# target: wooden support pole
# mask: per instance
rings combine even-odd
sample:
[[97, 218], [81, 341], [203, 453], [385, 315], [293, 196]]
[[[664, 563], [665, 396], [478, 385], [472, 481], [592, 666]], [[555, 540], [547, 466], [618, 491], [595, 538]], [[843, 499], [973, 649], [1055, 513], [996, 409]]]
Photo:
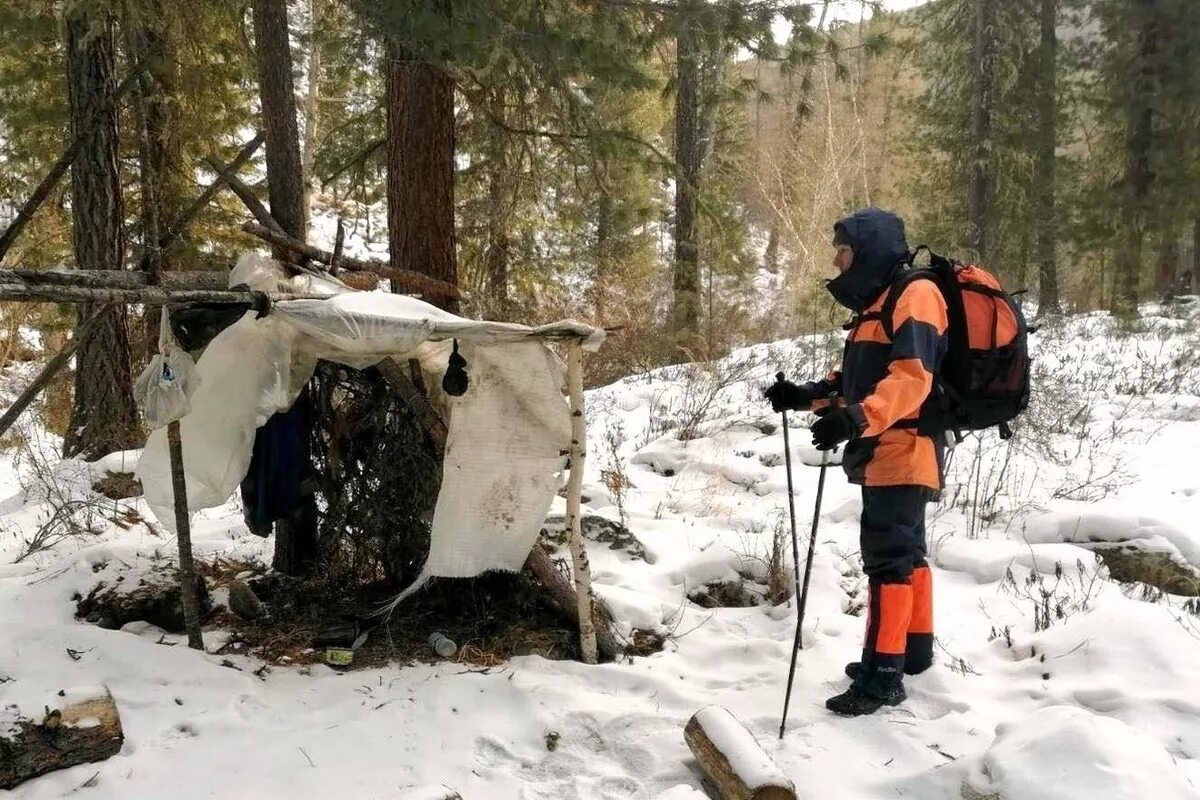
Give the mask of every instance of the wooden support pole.
[[[391, 280], [396, 288], [419, 292], [423, 295], [437, 297], [448, 297], [458, 300], [464, 299], [457, 286], [414, 271], [392, 267], [382, 262], [362, 260], [343, 255], [338, 261], [339, 268], [355, 271], [373, 272], [380, 276]], [[248, 222], [243, 225], [243, 230], [275, 246], [286, 248], [320, 263], [329, 264], [333, 259], [333, 254], [256, 223]]]
[[595, 606], [589, 562], [581, 530], [581, 498], [586, 452], [586, 427], [584, 413], [582, 370], [582, 349], [579, 342], [570, 342], [567, 347], [568, 355], [567, 370], [572, 436], [570, 448], [570, 468], [566, 501], [566, 517], [577, 597], [582, 659], [587, 664], [597, 664], [597, 643], [593, 615]]
[[[161, 234], [159, 241], [159, 251], [165, 251], [187, 228], [195, 217], [229, 181], [231, 176], [243, 167], [253, 156], [264, 140], [266, 134], [260, 130], [255, 137], [246, 143], [226, 170], [218, 174], [217, 178], [194, 200], [192, 204], [177, 216]], [[146, 252], [139, 264], [139, 271], [147, 271], [153, 254]]]
[[794, 784], [764, 751], [750, 732], [725, 707], [711, 706], [700, 710], [687, 723], [684, 734], [687, 743], [704, 773], [718, 789], [721, 800], [796, 800]]
[[168, 424], [167, 436], [169, 447], [179, 561], [178, 576], [180, 583], [182, 603], [189, 647], [200, 650], [204, 649], [201, 627], [195, 572], [191, 547], [190, 522], [179, 420]]
[[96, 323], [98, 315], [93, 313], [76, 331], [70, 342], [51, 360], [41, 372], [13, 403], [0, 419], [0, 437], [4, 436], [21, 414], [49, 383], [69, 362], [82, 339]]
[[[72, 139], [63, 153], [23, 205], [7, 228], [0, 237], [0, 263], [8, 251], [73, 162], [80, 150], [82, 139], [77, 136]], [[113, 96], [113, 102], [117, 102], [135, 85], [145, 65], [139, 63], [118, 86]], [[103, 105], [94, 109], [93, 114], [97, 115], [105, 111]]]

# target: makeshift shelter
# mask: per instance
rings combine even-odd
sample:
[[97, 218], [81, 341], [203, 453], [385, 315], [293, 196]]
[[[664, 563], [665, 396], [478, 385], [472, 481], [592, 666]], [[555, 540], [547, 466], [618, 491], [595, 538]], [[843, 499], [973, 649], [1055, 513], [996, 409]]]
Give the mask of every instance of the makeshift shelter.
[[[212, 339], [195, 366], [199, 385], [191, 397], [191, 411], [179, 421], [189, 511], [194, 512], [225, 503], [248, 473], [256, 430], [277, 412], [289, 409], [311, 377], [320, 359], [362, 369], [390, 358], [403, 363], [415, 358], [432, 390], [429, 400], [447, 425], [442, 480], [430, 529], [430, 551], [420, 577], [406, 591], [413, 592], [431, 577], [472, 577], [489, 570], [520, 570], [527, 560], [552, 501], [574, 459], [577, 472], [582, 463], [582, 410], [573, 413], [565, 395], [569, 370], [545, 344], [551, 340], [567, 341], [572, 352], [599, 347], [605, 332], [571, 320], [540, 327], [471, 320], [453, 315], [412, 297], [381, 292], [356, 292], [316, 274], [287, 277], [279, 263], [247, 253], [230, 274], [230, 284], [279, 293], [285, 290], [320, 299], [285, 300], [274, 303], [265, 317], [251, 311]], [[173, 528], [174, 495], [167, 429], [153, 431], [137, 468], [147, 503], [166, 527]], [[465, 360], [469, 383], [462, 396], [449, 396], [439, 388], [455, 347]], [[572, 503], [577, 518], [578, 485]]]
[[[272, 415], [290, 407], [310, 378], [319, 358], [362, 369], [388, 358], [419, 361], [428, 386], [440, 387], [455, 341], [468, 364], [469, 388], [461, 397], [450, 397], [438, 388], [431, 399], [448, 423], [443, 479], [431, 528], [431, 547], [423, 577], [471, 577], [490, 569], [521, 569], [569, 464], [572, 435], [571, 412], [564, 395], [566, 368], [544, 344], [546, 339], [575, 340], [587, 348], [598, 347], [605, 333], [580, 323], [564, 322], [537, 328], [461, 318], [411, 297], [380, 292], [352, 292], [314, 276], [293, 278], [292, 289], [303, 294], [329, 293], [328, 299], [280, 301], [260, 320], [252, 311], [213, 339], [196, 365], [200, 384], [193, 396], [191, 412], [181, 420], [188, 505], [192, 512], [226, 503], [247, 473], [256, 430]], [[165, 429], [152, 433], [137, 469], [149, 505], [169, 528], [173, 511], [172, 483]], [[270, 259], [247, 254], [229, 279], [265, 291], [288, 279]]]

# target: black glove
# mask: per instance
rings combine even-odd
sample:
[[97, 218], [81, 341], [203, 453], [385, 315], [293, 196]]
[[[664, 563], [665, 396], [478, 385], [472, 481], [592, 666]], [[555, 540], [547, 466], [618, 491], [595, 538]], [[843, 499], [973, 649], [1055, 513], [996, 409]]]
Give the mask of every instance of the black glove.
[[829, 410], [816, 421], [811, 428], [814, 446], [820, 451], [827, 451], [833, 449], [841, 443], [856, 438], [859, 434], [859, 427], [846, 407], [837, 407]]
[[815, 398], [810, 383], [800, 386], [786, 380], [778, 380], [764, 391], [764, 396], [771, 404], [774, 412], [807, 410]]

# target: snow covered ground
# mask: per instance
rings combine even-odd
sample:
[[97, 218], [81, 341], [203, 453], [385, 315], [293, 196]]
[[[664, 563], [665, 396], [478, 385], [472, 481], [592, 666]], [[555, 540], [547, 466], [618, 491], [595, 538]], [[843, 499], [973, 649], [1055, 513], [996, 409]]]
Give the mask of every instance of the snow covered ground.
[[[251, 659], [201, 654], [144, 625], [111, 632], [75, 621], [71, 597], [106, 577], [133, 576], [169, 562], [175, 546], [140, 523], [85, 542], [72, 540], [13, 564], [49, 509], [35, 471], [68, 495], [89, 483], [99, 466], [0, 460], [0, 704], [35, 713], [63, 687], [108, 685], [117, 701], [128, 738], [118, 757], [39, 778], [13, 792], [18, 797], [170, 798], [393, 798], [444, 782], [468, 798], [541, 800], [694, 799], [704, 796], [681, 733], [688, 718], [703, 706], [722, 704], [744, 722], [806, 797], [851, 798], [1200, 798], [1200, 617], [1181, 598], [1110, 582], [1089, 546], [1122, 540], [1200, 568], [1200, 387], [1199, 320], [1148, 308], [1147, 323], [1123, 333], [1103, 315], [1079, 317], [1039, 334], [1039, 397], [1013, 445], [1001, 445], [993, 433], [958, 448], [945, 504], [930, 511], [939, 665], [907, 683], [909, 701], [871, 717], [846, 720], [827, 714], [822, 701], [843, 688], [842, 665], [860, 649], [864, 580], [857, 562], [857, 494], [834, 469], [827, 485], [787, 736], [776, 739], [795, 621], [794, 603], [706, 610], [686, 598], [714, 581], [738, 583], [750, 594], [764, 592], [773, 538], [786, 530], [787, 496], [781, 431], [759, 394], [778, 368], [798, 376], [822, 371], [833, 343], [802, 340], [748, 348], [715, 365], [677, 367], [590, 392], [588, 512], [625, 521], [648, 551], [645, 560], [595, 544], [591, 551], [597, 588], [626, 627], [652, 627], [671, 634], [663, 653], [595, 668], [527, 656], [485, 673], [454, 663], [338, 673], [323, 666], [274, 670], [256, 677]], [[196, 554], [265, 558], [270, 544], [247, 534], [233, 505], [204, 514], [195, 524]], [[810, 525], [817, 478], [803, 414], [792, 420], [797, 520], [803, 536]]]

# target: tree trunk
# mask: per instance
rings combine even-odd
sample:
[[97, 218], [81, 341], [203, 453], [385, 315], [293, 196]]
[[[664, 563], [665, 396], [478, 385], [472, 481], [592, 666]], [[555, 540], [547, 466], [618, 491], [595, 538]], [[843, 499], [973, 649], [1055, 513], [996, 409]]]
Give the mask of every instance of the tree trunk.
[[697, 222], [702, 160], [700, 76], [701, 59], [696, 20], [688, 8], [680, 8], [676, 47], [677, 68], [675, 120], [675, 155], [676, 175], [675, 198], [675, 256], [671, 329], [683, 345], [698, 334], [700, 277]]
[[602, 190], [597, 201], [597, 217], [596, 230], [595, 263], [592, 292], [594, 320], [596, 325], [603, 325], [606, 313], [608, 286], [610, 279], [609, 271], [613, 266], [613, 226], [614, 204], [613, 198], [608, 190]]
[[[288, 234], [302, 241], [306, 240], [307, 223], [304, 202], [304, 172], [300, 151], [286, 0], [254, 0], [253, 11], [255, 40], [263, 124], [266, 135], [266, 156], [269, 205], [272, 215]], [[276, 257], [286, 257], [285, 253], [277, 253]]]
[[[417, 271], [457, 286], [455, 235], [454, 180], [455, 128], [453, 79], [442, 66], [417, 60], [394, 41], [389, 40], [386, 59], [387, 123], [387, 188], [390, 262], [393, 267]], [[452, 298], [438, 298], [437, 303], [445, 309], [456, 313], [458, 305]], [[440, 13], [449, 14], [448, 1], [437, 8]]]
[[[253, 0], [253, 16], [262, 116], [266, 140], [268, 196], [271, 214], [286, 233], [303, 242], [307, 240], [307, 215], [304, 165], [301, 157], [286, 0]], [[309, 494], [301, 498], [298, 506], [289, 517], [277, 521], [273, 568], [291, 576], [304, 572], [317, 559], [315, 498]], [[277, 258], [288, 258], [289, 250], [276, 246], [274, 254]], [[310, 470], [310, 464], [306, 461], [295, 466], [302, 476]]]
[[779, 269], [780, 264], [779, 257], [780, 239], [778, 222], [774, 221], [771, 225], [764, 255], [764, 266], [766, 270], [773, 274], [777, 274]]
[[307, 89], [304, 108], [304, 135], [302, 153], [303, 179], [304, 190], [303, 207], [306, 212], [311, 208], [311, 198], [315, 188], [314, 162], [319, 126], [319, 109], [322, 56], [320, 41], [316, 34], [319, 30], [323, 16], [325, 0], [309, 0], [308, 8], [309, 12], [310, 33], [307, 73]]
[[990, 147], [994, 94], [996, 49], [995, 32], [996, 0], [974, 0], [972, 26], [971, 101], [968, 152], [968, 195], [967, 244], [975, 260], [985, 264], [989, 261], [993, 244], [991, 226], [992, 173]]
[[1124, 198], [1124, 219], [1114, 265], [1115, 279], [1112, 307], [1114, 313], [1125, 316], [1137, 315], [1144, 242], [1150, 215], [1148, 204], [1153, 177], [1151, 173], [1150, 159], [1154, 124], [1153, 95], [1154, 58], [1157, 50], [1157, 17], [1154, 0], [1140, 0], [1136, 17], [1139, 29], [1134, 33], [1137, 57], [1133, 61], [1130, 85], [1127, 90], [1127, 120], [1123, 190]]
[[[139, 80], [139, 91], [135, 102], [139, 149], [142, 261], [154, 284], [164, 272], [171, 268], [168, 249], [161, 241], [164, 230], [176, 217], [181, 208], [184, 192], [180, 178], [184, 171], [175, 110], [178, 106], [175, 57], [162, 0], [149, 0], [137, 13], [127, 15], [124, 21], [128, 48], [133, 61], [147, 65]], [[157, 350], [158, 313], [143, 313], [133, 335], [135, 359], [140, 366], [145, 364]]]
[[[115, 36], [112, 18], [106, 14], [97, 15], [76, 8], [65, 19], [71, 135], [82, 138], [81, 150], [72, 167], [72, 231], [76, 266], [81, 269], [121, 270], [124, 266], [123, 213], [118, 160], [118, 110], [114, 101]], [[64, 454], [93, 459], [114, 451], [135, 448], [142, 438], [132, 392], [131, 361], [126, 308], [116, 307], [103, 310], [95, 327], [80, 329], [72, 420], [64, 440]], [[88, 303], [78, 309], [80, 322], [100, 310]]]
[[1174, 297], [1178, 285], [1180, 261], [1178, 241], [1173, 228], [1167, 228], [1162, 231], [1158, 258], [1155, 265], [1155, 295], [1168, 301]]
[[1191, 272], [1183, 290], [1188, 293], [1194, 293], [1200, 291], [1200, 218], [1193, 221], [1192, 236], [1192, 251]]
[[1057, 44], [1056, 28], [1058, 0], [1041, 0], [1040, 87], [1038, 102], [1037, 190], [1038, 206], [1039, 316], [1054, 315], [1059, 312], [1059, 294], [1056, 258], [1056, 238], [1057, 224], [1055, 203], [1056, 185], [1056, 90]]

